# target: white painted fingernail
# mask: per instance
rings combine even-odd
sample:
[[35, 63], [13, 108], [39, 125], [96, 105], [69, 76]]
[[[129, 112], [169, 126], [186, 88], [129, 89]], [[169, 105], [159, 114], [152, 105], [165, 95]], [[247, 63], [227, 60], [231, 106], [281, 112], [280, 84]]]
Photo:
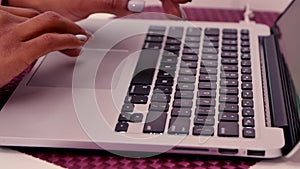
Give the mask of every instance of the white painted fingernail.
[[127, 7], [129, 11], [136, 12], [142, 12], [144, 9], [145, 5], [145, 1], [143, 0], [130, 0], [128, 3]]
[[78, 40], [82, 41], [86, 41], [88, 39], [86, 35], [80, 34], [76, 34], [78, 35], [75, 35]]

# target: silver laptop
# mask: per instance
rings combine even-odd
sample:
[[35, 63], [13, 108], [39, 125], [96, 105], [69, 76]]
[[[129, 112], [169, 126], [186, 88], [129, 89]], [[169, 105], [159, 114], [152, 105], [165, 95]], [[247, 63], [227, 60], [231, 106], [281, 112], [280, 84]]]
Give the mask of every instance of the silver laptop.
[[299, 98], [297, 93], [300, 92], [299, 59], [299, 35], [300, 25], [297, 21], [300, 11], [300, 1], [294, 1], [280, 17], [271, 29], [264, 25], [252, 23], [222, 23], [157, 20], [118, 19], [108, 21], [94, 20], [86, 20], [78, 23], [94, 34], [83, 48], [80, 56], [76, 59], [67, 57], [58, 52], [53, 52], [38, 60], [31, 72], [21, 83], [0, 112], [0, 145], [9, 146], [44, 147], [92, 149], [104, 149], [120, 155], [135, 157], [144, 157], [164, 153], [200, 154], [268, 158], [278, 157], [286, 154], [299, 142]]

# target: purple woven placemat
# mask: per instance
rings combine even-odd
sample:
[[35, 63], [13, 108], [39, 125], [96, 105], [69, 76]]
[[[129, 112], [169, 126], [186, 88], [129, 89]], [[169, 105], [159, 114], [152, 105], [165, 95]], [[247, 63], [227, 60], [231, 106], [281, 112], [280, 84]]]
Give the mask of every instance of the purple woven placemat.
[[[133, 159], [117, 156], [104, 151], [84, 151], [65, 149], [36, 149], [38, 148], [30, 149], [16, 148], [18, 150], [63, 167], [71, 169], [91, 169], [96, 168], [121, 169], [129, 168], [152, 169], [159, 169], [161, 168], [166, 169], [170, 168], [175, 169], [185, 169], [189, 168], [202, 169], [206, 168], [215, 169], [221, 169], [248, 168], [258, 160], [250, 159], [207, 156], [193, 156], [169, 154], [165, 154], [149, 158], [141, 159]], [[192, 21], [205, 21], [228, 22], [238, 22], [243, 19], [243, 11], [239, 10], [208, 9], [193, 8], [185, 9], [188, 19]], [[0, 89], [0, 104], [3, 104], [15, 88], [24, 75], [31, 69], [27, 69], [26, 71], [12, 81], [11, 83]], [[262, 23], [271, 26], [278, 16], [278, 13], [268, 12], [254, 12], [255, 16], [253, 19], [258, 23]], [[162, 12], [160, 7], [150, 7], [145, 10], [148, 11]], [[160, 19], [153, 16], [153, 19]]]

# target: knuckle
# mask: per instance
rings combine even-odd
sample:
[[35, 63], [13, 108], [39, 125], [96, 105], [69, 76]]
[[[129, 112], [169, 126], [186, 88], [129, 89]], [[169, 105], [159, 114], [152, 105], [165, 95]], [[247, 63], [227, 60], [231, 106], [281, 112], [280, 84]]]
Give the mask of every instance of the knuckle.
[[43, 35], [42, 36], [42, 40], [45, 44], [46, 45], [50, 47], [52, 47], [54, 45], [55, 41], [55, 40], [54, 36], [48, 33]]
[[46, 19], [50, 21], [56, 21], [61, 19], [61, 15], [60, 15], [57, 13], [52, 11], [48, 11], [42, 14], [42, 16]]

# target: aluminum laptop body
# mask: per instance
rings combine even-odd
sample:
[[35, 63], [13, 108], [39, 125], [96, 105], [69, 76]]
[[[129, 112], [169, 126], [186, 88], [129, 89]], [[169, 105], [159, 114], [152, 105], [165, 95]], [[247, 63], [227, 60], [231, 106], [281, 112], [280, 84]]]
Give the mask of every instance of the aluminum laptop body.
[[[124, 19], [118, 19], [109, 21], [87, 20], [78, 23], [86, 29], [94, 33], [77, 59], [67, 57], [58, 52], [53, 52], [38, 60], [30, 74], [25, 77], [0, 112], [0, 145], [9, 146], [44, 147], [88, 149], [104, 149], [121, 155], [133, 157], [144, 157], [161, 153], [206, 154], [266, 158], [274, 158], [287, 154], [299, 140], [298, 93], [300, 89], [300, 77], [297, 73], [299, 63], [297, 41], [300, 37], [298, 31], [300, 27], [296, 20], [300, 5], [299, 1], [294, 1], [278, 20], [271, 29], [264, 25], [253, 23], [227, 23]], [[238, 91], [235, 97], [231, 92]], [[204, 84], [217, 85], [212, 87]], [[234, 50], [237, 55], [231, 55]], [[231, 70], [237, 66], [237, 71]], [[191, 90], [190, 85], [195, 86]], [[192, 78], [193, 84], [189, 83]]]

